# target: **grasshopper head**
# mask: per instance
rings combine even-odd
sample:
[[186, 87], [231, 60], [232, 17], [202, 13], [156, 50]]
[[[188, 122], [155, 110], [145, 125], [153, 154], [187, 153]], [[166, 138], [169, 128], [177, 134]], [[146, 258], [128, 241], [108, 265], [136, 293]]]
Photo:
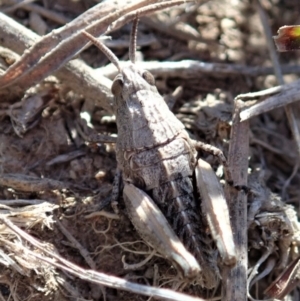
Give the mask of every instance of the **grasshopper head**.
[[130, 105], [130, 101], [133, 95], [143, 90], [148, 91], [154, 93], [158, 93], [157, 89], [155, 85], [155, 80], [153, 76], [149, 71], [140, 69], [135, 64], [131, 64], [128, 66], [124, 67], [116, 77], [113, 82], [111, 89], [112, 93], [115, 97], [116, 102], [116, 106], [118, 106], [118, 102], [127, 101], [127, 105]]
[[148, 71], [140, 69], [135, 64], [130, 64], [129, 66], [122, 68], [120, 72], [116, 77], [112, 86], [112, 91], [115, 101], [115, 111], [119, 137], [117, 145], [121, 148], [127, 150], [148, 148], [165, 143], [175, 137], [184, 127], [169, 109], [162, 96], [158, 93], [153, 75]]
[[154, 86], [156, 92], [157, 91], [155, 85], [155, 80], [153, 76], [149, 71], [140, 69], [136, 65], [132, 64], [128, 66], [123, 68], [119, 74], [118, 74], [114, 80], [112, 87], [112, 92], [115, 96], [117, 93], [119, 89], [125, 89], [133, 91], [131, 92], [136, 92], [139, 90], [143, 89], [147, 89], [151, 90]]

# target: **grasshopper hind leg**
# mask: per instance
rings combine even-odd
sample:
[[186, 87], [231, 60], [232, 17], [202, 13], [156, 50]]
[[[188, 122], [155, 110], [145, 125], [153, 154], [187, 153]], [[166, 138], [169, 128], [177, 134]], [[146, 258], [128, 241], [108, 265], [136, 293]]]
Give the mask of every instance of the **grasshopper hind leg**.
[[188, 252], [171, 227], [163, 214], [152, 199], [147, 193], [133, 185], [125, 183], [125, 186], [123, 192], [124, 200], [129, 217], [138, 232], [142, 238], [162, 255], [172, 261], [182, 273], [182, 276], [192, 280], [197, 278], [202, 272], [200, 267], [193, 255]]
[[184, 177], [163, 184], [158, 188], [152, 189], [152, 195], [160, 209], [166, 217], [172, 228], [178, 236], [182, 243], [186, 246], [187, 250], [193, 254], [199, 263], [202, 269], [202, 273], [198, 278], [200, 285], [208, 289], [210, 289], [218, 286], [220, 278], [220, 273], [217, 264], [217, 253], [212, 240], [205, 230], [207, 227], [204, 223], [203, 217], [201, 216], [199, 204], [196, 203], [192, 181], [189, 177]]

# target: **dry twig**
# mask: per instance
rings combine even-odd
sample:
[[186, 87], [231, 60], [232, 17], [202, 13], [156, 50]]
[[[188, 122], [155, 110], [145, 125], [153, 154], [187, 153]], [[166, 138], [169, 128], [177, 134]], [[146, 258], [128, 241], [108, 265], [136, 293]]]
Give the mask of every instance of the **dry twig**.
[[[274, 72], [272, 67], [263, 67], [259, 66], [255, 67], [234, 64], [218, 63], [212, 63], [190, 60], [183, 60], [178, 62], [166, 61], [162, 62], [152, 61], [139, 62], [139, 66], [143, 69], [150, 71], [153, 75], [163, 77], [175, 77], [184, 79], [193, 78], [200, 78], [209, 75], [218, 78], [226, 78], [229, 76], [242, 76], [257, 77], [257, 76], [273, 74]], [[94, 71], [98, 74], [113, 79], [117, 73], [115, 66], [113, 64], [109, 64]], [[282, 65], [283, 73], [300, 73], [300, 67], [298, 66]], [[121, 67], [128, 65], [128, 62], [120, 62]]]
[[[112, 102], [112, 97], [110, 91], [111, 81], [105, 77], [93, 77], [93, 69], [88, 66], [80, 60], [73, 60], [55, 74], [62, 82], [67, 83], [75, 91], [79, 94], [85, 93], [84, 94], [86, 98], [96, 102], [101, 106], [110, 111], [111, 109], [109, 104]], [[16, 52], [21, 53], [27, 48], [33, 45], [39, 39], [38, 35], [3, 14], [0, 13], [0, 34], [2, 38], [2, 44]], [[14, 87], [9, 90], [14, 92]], [[24, 91], [27, 87], [22, 87]], [[46, 52], [47, 50], [42, 47], [41, 46]], [[34, 64], [36, 62], [30, 62]]]
[[[226, 199], [228, 200], [231, 219], [231, 223], [236, 249], [237, 263], [232, 269], [225, 267], [222, 274], [223, 281], [222, 292], [222, 301], [238, 301], [247, 300], [247, 258], [248, 254], [247, 241], [247, 195], [243, 189], [239, 190], [232, 186], [227, 184], [225, 188]], [[239, 114], [242, 104], [239, 100], [236, 100], [231, 135], [228, 158], [229, 169], [232, 175], [233, 184], [242, 188], [247, 186], [248, 168], [249, 138], [249, 125], [248, 121], [240, 122]]]
[[272, 95], [264, 100], [265, 101], [260, 102], [242, 110], [240, 114], [241, 121], [245, 121], [253, 117], [269, 111], [295, 102], [299, 100], [300, 80], [295, 81], [295, 82], [257, 92], [238, 95], [237, 99], [243, 100], [258, 99], [256, 98]]

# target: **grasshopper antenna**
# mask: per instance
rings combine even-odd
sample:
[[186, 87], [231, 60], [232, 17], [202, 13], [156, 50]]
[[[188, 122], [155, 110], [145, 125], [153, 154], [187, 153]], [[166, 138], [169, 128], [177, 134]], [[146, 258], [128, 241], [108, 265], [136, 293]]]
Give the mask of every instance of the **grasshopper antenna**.
[[130, 38], [129, 51], [129, 55], [130, 61], [134, 64], [135, 64], [136, 54], [137, 36], [137, 32], [139, 20], [139, 18], [138, 13], [137, 15], [133, 22]]
[[86, 31], [82, 31], [83, 34], [96, 46], [102, 51], [111, 62], [112, 63], [116, 66], [119, 72], [121, 72], [121, 67], [118, 59], [114, 54], [112, 51], [96, 38], [90, 34]]

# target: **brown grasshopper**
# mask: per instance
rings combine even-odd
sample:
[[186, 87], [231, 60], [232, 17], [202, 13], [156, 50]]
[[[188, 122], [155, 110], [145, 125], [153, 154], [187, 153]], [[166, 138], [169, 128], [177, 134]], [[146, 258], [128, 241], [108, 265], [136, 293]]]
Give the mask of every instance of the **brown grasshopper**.
[[[116, 145], [116, 154], [118, 165], [123, 181], [123, 196], [130, 219], [143, 239], [159, 252], [174, 263], [186, 278], [197, 281], [204, 288], [213, 288], [219, 284], [220, 274], [216, 258], [216, 252], [213, 248], [208, 237], [203, 234], [203, 220], [198, 203], [197, 189], [205, 200], [206, 217], [223, 262], [229, 265], [234, 264], [236, 260], [235, 251], [226, 202], [219, 183], [209, 164], [197, 159], [197, 149], [202, 148], [220, 157], [224, 163], [224, 157], [221, 151], [211, 146], [207, 146], [190, 138], [183, 125], [169, 109], [162, 96], [158, 93], [153, 75], [149, 72], [138, 68], [135, 63], [136, 33], [137, 19], [133, 27], [130, 46], [130, 55], [131, 65], [121, 68], [119, 61], [109, 49], [87, 32], [83, 32], [110, 60], [118, 68], [119, 73], [114, 80], [111, 89], [115, 101], [114, 106], [118, 131], [118, 137]], [[214, 197], [218, 203], [208, 204]], [[221, 211], [221, 217], [216, 211], [216, 206]], [[197, 184], [196, 188], [193, 183], [193, 178]]]

